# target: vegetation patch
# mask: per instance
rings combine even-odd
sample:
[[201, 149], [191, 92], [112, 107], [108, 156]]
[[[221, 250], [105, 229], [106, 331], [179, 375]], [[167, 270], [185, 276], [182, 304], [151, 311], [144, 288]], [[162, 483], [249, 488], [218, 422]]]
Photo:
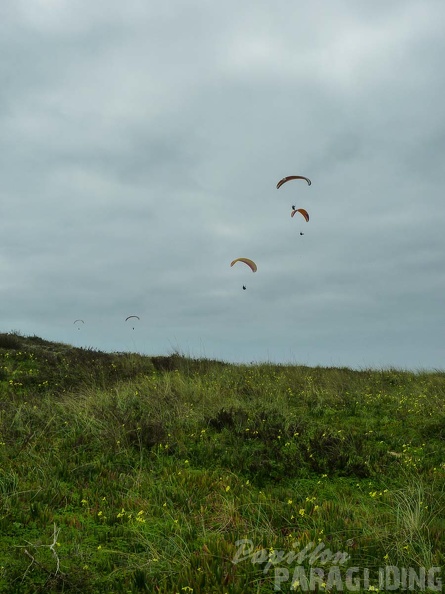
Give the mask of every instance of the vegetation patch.
[[423, 569], [428, 590], [428, 571], [443, 567], [445, 547], [444, 495], [445, 481], [445, 373], [407, 373], [399, 370], [362, 370], [276, 365], [237, 365], [180, 356], [156, 357], [82, 349], [17, 334], [0, 334], [0, 592], [29, 594], [58, 592], [107, 593], [268, 593], [276, 591], [347, 591], [348, 568], [358, 568], [358, 592], [382, 591], [378, 573], [391, 566], [399, 571], [399, 587], [390, 591], [406, 591], [412, 582], [420, 592]]

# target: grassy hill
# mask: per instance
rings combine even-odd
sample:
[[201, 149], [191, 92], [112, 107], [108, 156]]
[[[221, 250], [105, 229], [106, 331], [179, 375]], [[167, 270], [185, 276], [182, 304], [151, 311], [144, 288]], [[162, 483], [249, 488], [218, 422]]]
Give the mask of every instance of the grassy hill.
[[445, 374], [400, 371], [273, 365], [234, 365], [216, 361], [191, 359], [175, 354], [163, 358], [124, 353], [105, 353], [13, 334], [0, 334], [0, 593], [78, 592], [87, 593], [270, 593], [276, 591], [349, 591], [353, 586], [351, 570], [360, 592], [377, 591], [379, 569], [394, 565], [407, 589], [422, 590], [422, 567], [426, 570], [426, 592], [439, 575], [445, 552]]

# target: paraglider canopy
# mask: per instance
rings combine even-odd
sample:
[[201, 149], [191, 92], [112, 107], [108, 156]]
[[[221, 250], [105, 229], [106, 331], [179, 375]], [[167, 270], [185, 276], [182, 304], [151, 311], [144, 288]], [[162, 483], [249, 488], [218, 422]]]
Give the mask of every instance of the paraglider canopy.
[[230, 266], [233, 267], [235, 263], [239, 262], [243, 262], [244, 263], [251, 268], [252, 272], [256, 272], [257, 270], [257, 266], [254, 261], [248, 258], [237, 258], [231, 262]]
[[295, 217], [293, 216], [297, 213], [299, 213], [305, 218], [306, 222], [309, 222], [309, 216], [308, 212], [304, 209], [302, 208], [298, 208], [300, 209], [294, 209], [291, 213], [291, 217]]
[[278, 182], [276, 187], [278, 189], [285, 183], [291, 180], [301, 179], [306, 181], [309, 186], [310, 186], [312, 182], [311, 181], [310, 179], [304, 176], [293, 175], [291, 176], [287, 176], [283, 178]]
[[[133, 318], [134, 319], [140, 320], [139, 316], [135, 315], [132, 315], [128, 316], [125, 320], [125, 322], [128, 321], [128, 320]], [[134, 330], [134, 325], [132, 329]]]

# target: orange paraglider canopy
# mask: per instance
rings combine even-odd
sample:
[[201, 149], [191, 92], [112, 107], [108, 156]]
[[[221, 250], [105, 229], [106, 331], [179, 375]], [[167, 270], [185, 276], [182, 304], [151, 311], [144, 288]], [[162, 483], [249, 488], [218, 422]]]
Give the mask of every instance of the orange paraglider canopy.
[[291, 212], [291, 217], [295, 217], [293, 216], [297, 213], [299, 213], [305, 218], [306, 222], [309, 222], [309, 215], [307, 211], [305, 209], [301, 208], [300, 209], [296, 209]]

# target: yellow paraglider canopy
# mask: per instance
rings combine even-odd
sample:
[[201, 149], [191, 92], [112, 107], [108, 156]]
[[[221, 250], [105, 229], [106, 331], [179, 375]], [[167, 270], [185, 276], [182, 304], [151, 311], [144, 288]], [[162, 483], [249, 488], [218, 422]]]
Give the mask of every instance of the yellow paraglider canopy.
[[235, 265], [234, 264], [238, 262], [242, 262], [244, 263], [251, 268], [252, 272], [256, 272], [257, 270], [257, 266], [254, 261], [248, 258], [238, 258], [234, 260], [233, 260], [230, 265], [231, 267]]

